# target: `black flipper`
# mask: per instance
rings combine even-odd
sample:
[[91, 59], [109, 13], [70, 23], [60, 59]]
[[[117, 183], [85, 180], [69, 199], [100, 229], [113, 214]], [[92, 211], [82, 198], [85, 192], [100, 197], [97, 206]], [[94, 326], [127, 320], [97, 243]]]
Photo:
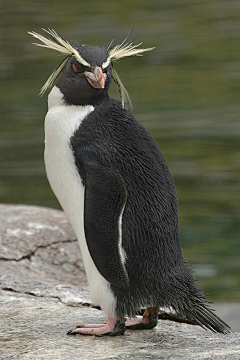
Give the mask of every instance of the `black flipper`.
[[127, 190], [122, 176], [118, 173], [100, 164], [92, 150], [88, 148], [83, 150], [79, 154], [79, 160], [83, 169], [83, 173], [85, 189], [84, 210], [84, 223], [85, 235], [89, 251], [96, 267], [102, 276], [109, 282], [119, 288], [128, 288], [129, 284], [128, 276], [121, 257], [119, 245], [120, 241], [120, 218], [124, 209], [125, 204], [127, 200]]

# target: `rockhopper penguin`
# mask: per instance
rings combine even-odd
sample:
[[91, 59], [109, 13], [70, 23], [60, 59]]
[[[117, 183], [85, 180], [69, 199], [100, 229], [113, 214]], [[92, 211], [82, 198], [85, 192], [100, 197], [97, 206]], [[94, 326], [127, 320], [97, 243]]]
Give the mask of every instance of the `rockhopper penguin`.
[[[142, 49], [126, 40], [119, 44], [114, 41], [104, 47], [81, 45], [74, 41], [69, 42], [55, 31], [48, 28], [46, 37], [33, 32], [29, 33], [43, 43], [37, 45], [56, 50], [66, 56], [49, 78], [41, 90], [43, 94], [61, 72], [61, 77], [48, 96], [48, 112], [45, 119], [45, 165], [48, 179], [78, 238], [93, 303], [100, 306], [108, 316], [107, 325], [90, 324], [70, 330], [68, 334], [121, 335], [127, 329], [150, 329], [157, 325], [159, 307], [170, 307], [183, 317], [198, 325], [216, 332], [226, 333], [230, 331], [228, 325], [215, 315], [209, 307], [204, 296], [196, 286], [193, 273], [182, 257], [178, 234], [178, 202], [174, 183], [165, 160], [157, 144], [145, 128], [140, 125], [125, 105], [128, 95], [112, 64], [114, 60], [141, 54], [152, 49]], [[108, 91], [112, 78], [118, 85], [122, 101], [109, 98]], [[142, 317], [136, 315], [142, 307], [146, 309]]]

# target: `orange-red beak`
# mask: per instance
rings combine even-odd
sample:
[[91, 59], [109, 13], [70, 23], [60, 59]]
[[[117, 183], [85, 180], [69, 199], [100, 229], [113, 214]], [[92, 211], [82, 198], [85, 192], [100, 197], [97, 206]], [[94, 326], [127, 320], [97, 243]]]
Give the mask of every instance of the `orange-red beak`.
[[89, 83], [95, 88], [99, 88], [100, 89], [105, 87], [105, 83], [107, 75], [104, 73], [103, 73], [101, 68], [97, 66], [95, 66], [92, 72], [89, 72], [85, 71], [84, 74]]

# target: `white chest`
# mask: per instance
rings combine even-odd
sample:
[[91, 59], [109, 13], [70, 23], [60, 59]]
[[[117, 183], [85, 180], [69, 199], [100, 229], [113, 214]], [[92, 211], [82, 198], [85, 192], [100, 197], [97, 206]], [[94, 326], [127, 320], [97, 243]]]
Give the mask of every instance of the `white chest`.
[[[55, 86], [49, 96], [49, 110], [45, 119], [45, 152], [44, 154], [46, 170], [48, 179], [53, 190], [71, 223], [74, 228], [75, 225], [76, 210], [73, 205], [74, 204], [79, 207], [81, 206], [81, 211], [78, 216], [80, 216], [82, 212], [83, 202], [83, 188], [80, 177], [77, 171], [72, 151], [70, 147], [70, 139], [85, 117], [94, 110], [94, 107], [90, 105], [86, 106], [74, 106], [64, 105], [62, 101], [62, 96], [59, 90]], [[77, 195], [80, 199], [75, 199]]]
[[45, 150], [44, 154], [46, 171], [49, 182], [52, 188], [72, 226], [78, 239], [81, 251], [85, 269], [89, 284], [91, 298], [94, 303], [101, 306], [108, 314], [113, 314], [116, 302], [110, 289], [109, 284], [100, 274], [94, 264], [88, 250], [85, 237], [83, 217], [84, 213], [84, 188], [77, 170], [73, 154], [70, 145], [70, 139], [85, 117], [95, 109], [92, 105], [82, 106], [72, 106], [64, 105], [62, 99], [62, 95], [58, 88], [54, 87], [51, 92], [48, 99], [49, 106], [49, 110], [45, 118]]

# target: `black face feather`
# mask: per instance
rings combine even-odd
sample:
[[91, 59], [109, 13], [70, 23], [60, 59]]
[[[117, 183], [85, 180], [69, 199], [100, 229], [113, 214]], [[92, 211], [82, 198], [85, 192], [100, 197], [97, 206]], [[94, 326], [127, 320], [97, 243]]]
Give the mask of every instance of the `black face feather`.
[[[98, 47], [96, 53], [94, 53], [94, 47], [82, 46], [84, 49], [83, 53], [88, 57], [94, 54], [93, 59], [89, 68], [79, 63], [74, 57], [70, 57], [67, 63], [62, 72], [61, 78], [58, 80], [57, 86], [64, 95], [64, 99], [67, 104], [74, 105], [92, 105], [94, 106], [100, 103], [103, 99], [108, 98], [108, 90], [110, 86], [111, 82], [111, 72], [107, 72], [110, 68], [105, 69], [104, 72], [106, 75], [105, 87], [101, 89], [95, 88], [90, 84], [86, 78], [85, 73], [87, 71], [91, 72], [97, 64], [100, 68], [104, 54], [101, 53]], [[78, 71], [74, 71], [74, 66], [75, 66]]]
[[86, 60], [89, 64], [94, 65], [96, 65], [102, 67], [102, 65], [107, 59], [109, 54], [106, 48], [107, 47], [103, 47], [88, 45], [82, 45], [78, 44], [76, 47], [76, 49], [85, 61]]

